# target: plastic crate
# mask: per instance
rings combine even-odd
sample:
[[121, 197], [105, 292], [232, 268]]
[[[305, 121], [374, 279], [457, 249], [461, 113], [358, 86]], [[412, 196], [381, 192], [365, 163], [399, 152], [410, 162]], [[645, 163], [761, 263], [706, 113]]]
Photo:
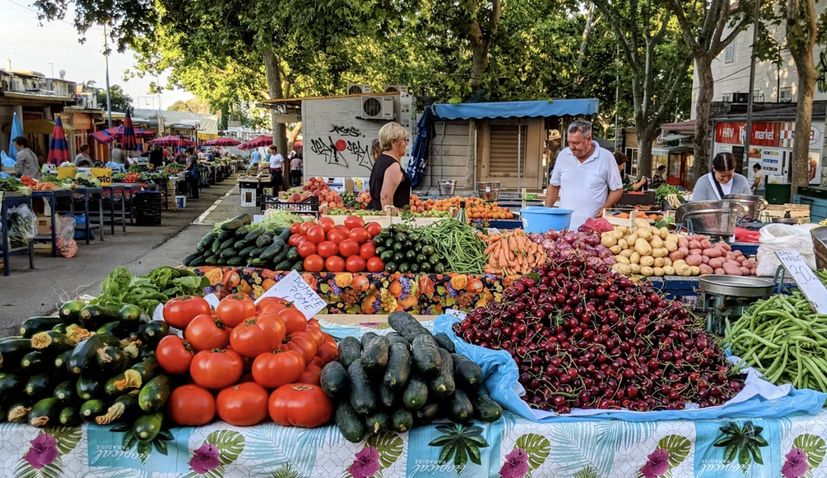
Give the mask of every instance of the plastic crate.
[[317, 218], [319, 217], [319, 202], [318, 197], [314, 196], [302, 202], [287, 202], [281, 201], [276, 197], [265, 195], [263, 199], [263, 212], [269, 209], [278, 210], [282, 210], [303, 215], [311, 215]]

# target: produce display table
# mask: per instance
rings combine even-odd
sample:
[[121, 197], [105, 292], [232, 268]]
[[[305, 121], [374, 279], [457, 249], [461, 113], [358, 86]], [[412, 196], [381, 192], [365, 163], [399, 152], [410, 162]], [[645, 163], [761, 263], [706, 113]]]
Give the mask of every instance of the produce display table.
[[85, 224], [86, 242], [87, 246], [90, 242], [90, 233], [92, 226], [90, 211], [90, 201], [93, 196], [97, 196], [98, 204], [98, 221], [96, 225], [99, 227], [100, 237], [100, 241], [104, 241], [104, 221], [103, 216], [104, 212], [102, 195], [103, 189], [100, 187], [75, 187], [74, 192], [82, 197], [83, 208], [86, 220]]
[[[577, 420], [546, 423], [535, 423], [508, 413], [493, 424], [474, 423], [461, 442], [480, 463], [468, 459], [460, 473], [456, 473], [455, 456], [452, 452], [446, 464], [439, 461], [444, 448], [431, 442], [450, 433], [454, 425], [436, 423], [415, 428], [408, 433], [381, 433], [361, 443], [348, 443], [332, 425], [316, 429], [286, 428], [270, 423], [240, 429], [218, 421], [206, 427], [171, 429], [171, 439], [153, 447], [132, 443], [124, 450], [124, 433], [110, 431], [110, 427], [86, 426], [79, 428], [39, 429], [24, 425], [2, 424], [4, 438], [0, 447], [0, 473], [4, 476], [136, 476], [200, 476], [200, 472], [214, 477], [272, 476], [495, 477], [524, 477], [530, 471], [534, 477], [635, 477], [645, 465], [648, 476], [695, 477], [779, 477], [787, 456], [795, 447], [805, 452], [810, 460], [798, 465], [808, 476], [827, 476], [827, 465], [823, 464], [827, 431], [827, 412], [818, 414], [775, 419], [756, 418], [733, 420], [630, 422], [611, 420]], [[724, 460], [725, 448], [712, 445], [722, 435], [720, 428], [734, 421], [742, 426], [748, 421], [764, 429], [759, 433], [769, 445], [760, 448], [761, 465], [750, 459], [742, 471], [737, 458], [728, 464]]]
[[122, 183], [114, 183], [102, 187], [104, 191], [108, 192], [109, 200], [109, 219], [111, 230], [111, 234], [114, 235], [115, 231], [116, 217], [115, 213], [116, 213], [115, 205], [116, 201], [116, 192], [120, 192], [120, 204], [121, 214], [120, 221], [122, 225], [122, 232], [126, 232], [126, 197], [127, 191], [131, 189], [130, 185]]
[[[57, 258], [57, 229], [58, 225], [57, 216], [57, 198], [64, 197], [69, 198], [70, 213], [74, 218], [74, 204], [72, 198], [73, 192], [69, 189], [61, 189], [63, 190], [43, 191], [32, 191], [32, 198], [41, 198], [48, 202], [51, 210], [51, 229], [50, 234], [46, 240], [50, 240], [52, 245], [52, 256]], [[43, 241], [44, 237], [38, 236], [34, 241]]]
[[9, 209], [22, 204], [26, 204], [32, 210], [32, 196], [12, 193], [0, 194], [0, 234], [2, 235], [0, 245], [0, 251], [2, 251], [3, 267], [3, 272], [4, 276], [10, 276], [10, 269], [9, 258], [12, 253], [27, 251], [29, 258], [30, 269], [34, 269], [33, 248], [33, 240], [27, 246], [12, 248], [8, 234], [9, 230]]

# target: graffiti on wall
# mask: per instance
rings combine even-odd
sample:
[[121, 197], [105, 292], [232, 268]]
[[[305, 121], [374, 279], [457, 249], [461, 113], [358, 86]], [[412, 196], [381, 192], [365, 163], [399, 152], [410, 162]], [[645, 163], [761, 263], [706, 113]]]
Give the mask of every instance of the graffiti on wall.
[[326, 138], [310, 138], [310, 148], [313, 153], [322, 156], [326, 164], [349, 168], [351, 163], [370, 170], [372, 166], [370, 160], [370, 145], [363, 139], [360, 128], [336, 125], [332, 125]]

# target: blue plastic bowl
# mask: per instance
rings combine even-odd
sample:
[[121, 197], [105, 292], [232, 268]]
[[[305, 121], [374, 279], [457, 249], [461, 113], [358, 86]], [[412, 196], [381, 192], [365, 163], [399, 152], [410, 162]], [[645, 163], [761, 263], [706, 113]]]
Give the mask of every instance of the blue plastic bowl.
[[552, 208], [536, 206], [532, 206], [519, 209], [522, 220], [524, 230], [529, 233], [543, 233], [549, 230], [560, 230], [567, 229], [570, 224], [573, 210], [558, 208]]

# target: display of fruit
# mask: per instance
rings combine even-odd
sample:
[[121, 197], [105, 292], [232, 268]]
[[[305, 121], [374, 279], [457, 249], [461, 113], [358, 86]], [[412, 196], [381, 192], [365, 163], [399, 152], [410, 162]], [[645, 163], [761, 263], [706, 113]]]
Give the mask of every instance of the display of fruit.
[[438, 254], [434, 243], [426, 238], [418, 229], [403, 225], [393, 225], [382, 230], [373, 238], [376, 245], [375, 252], [384, 263], [384, 270], [388, 272], [410, 272], [414, 273], [423, 272], [444, 273], [448, 270], [445, 258]]
[[454, 197], [442, 199], [428, 199], [423, 204], [424, 211], [434, 209], [440, 211], [445, 211], [458, 210], [463, 202], [465, 205], [466, 217], [470, 220], [480, 219], [484, 220], [495, 219], [509, 219], [513, 218], [513, 213], [508, 209], [500, 206], [495, 203], [488, 202], [478, 197], [464, 197], [454, 196]]
[[310, 177], [303, 187], [306, 191], [310, 191], [319, 198], [320, 206], [324, 206], [328, 208], [344, 208], [344, 203], [342, 198], [338, 192], [331, 190], [325, 179], [320, 177]]
[[302, 268], [308, 272], [382, 272], [385, 268], [385, 264], [378, 256], [373, 237], [380, 233], [382, 227], [377, 223], [366, 223], [360, 216], [348, 216], [342, 225], [336, 225], [331, 217], [323, 217], [317, 222], [307, 222], [291, 226], [292, 235], [288, 241], [289, 245], [296, 248], [298, 256], [303, 259]]

